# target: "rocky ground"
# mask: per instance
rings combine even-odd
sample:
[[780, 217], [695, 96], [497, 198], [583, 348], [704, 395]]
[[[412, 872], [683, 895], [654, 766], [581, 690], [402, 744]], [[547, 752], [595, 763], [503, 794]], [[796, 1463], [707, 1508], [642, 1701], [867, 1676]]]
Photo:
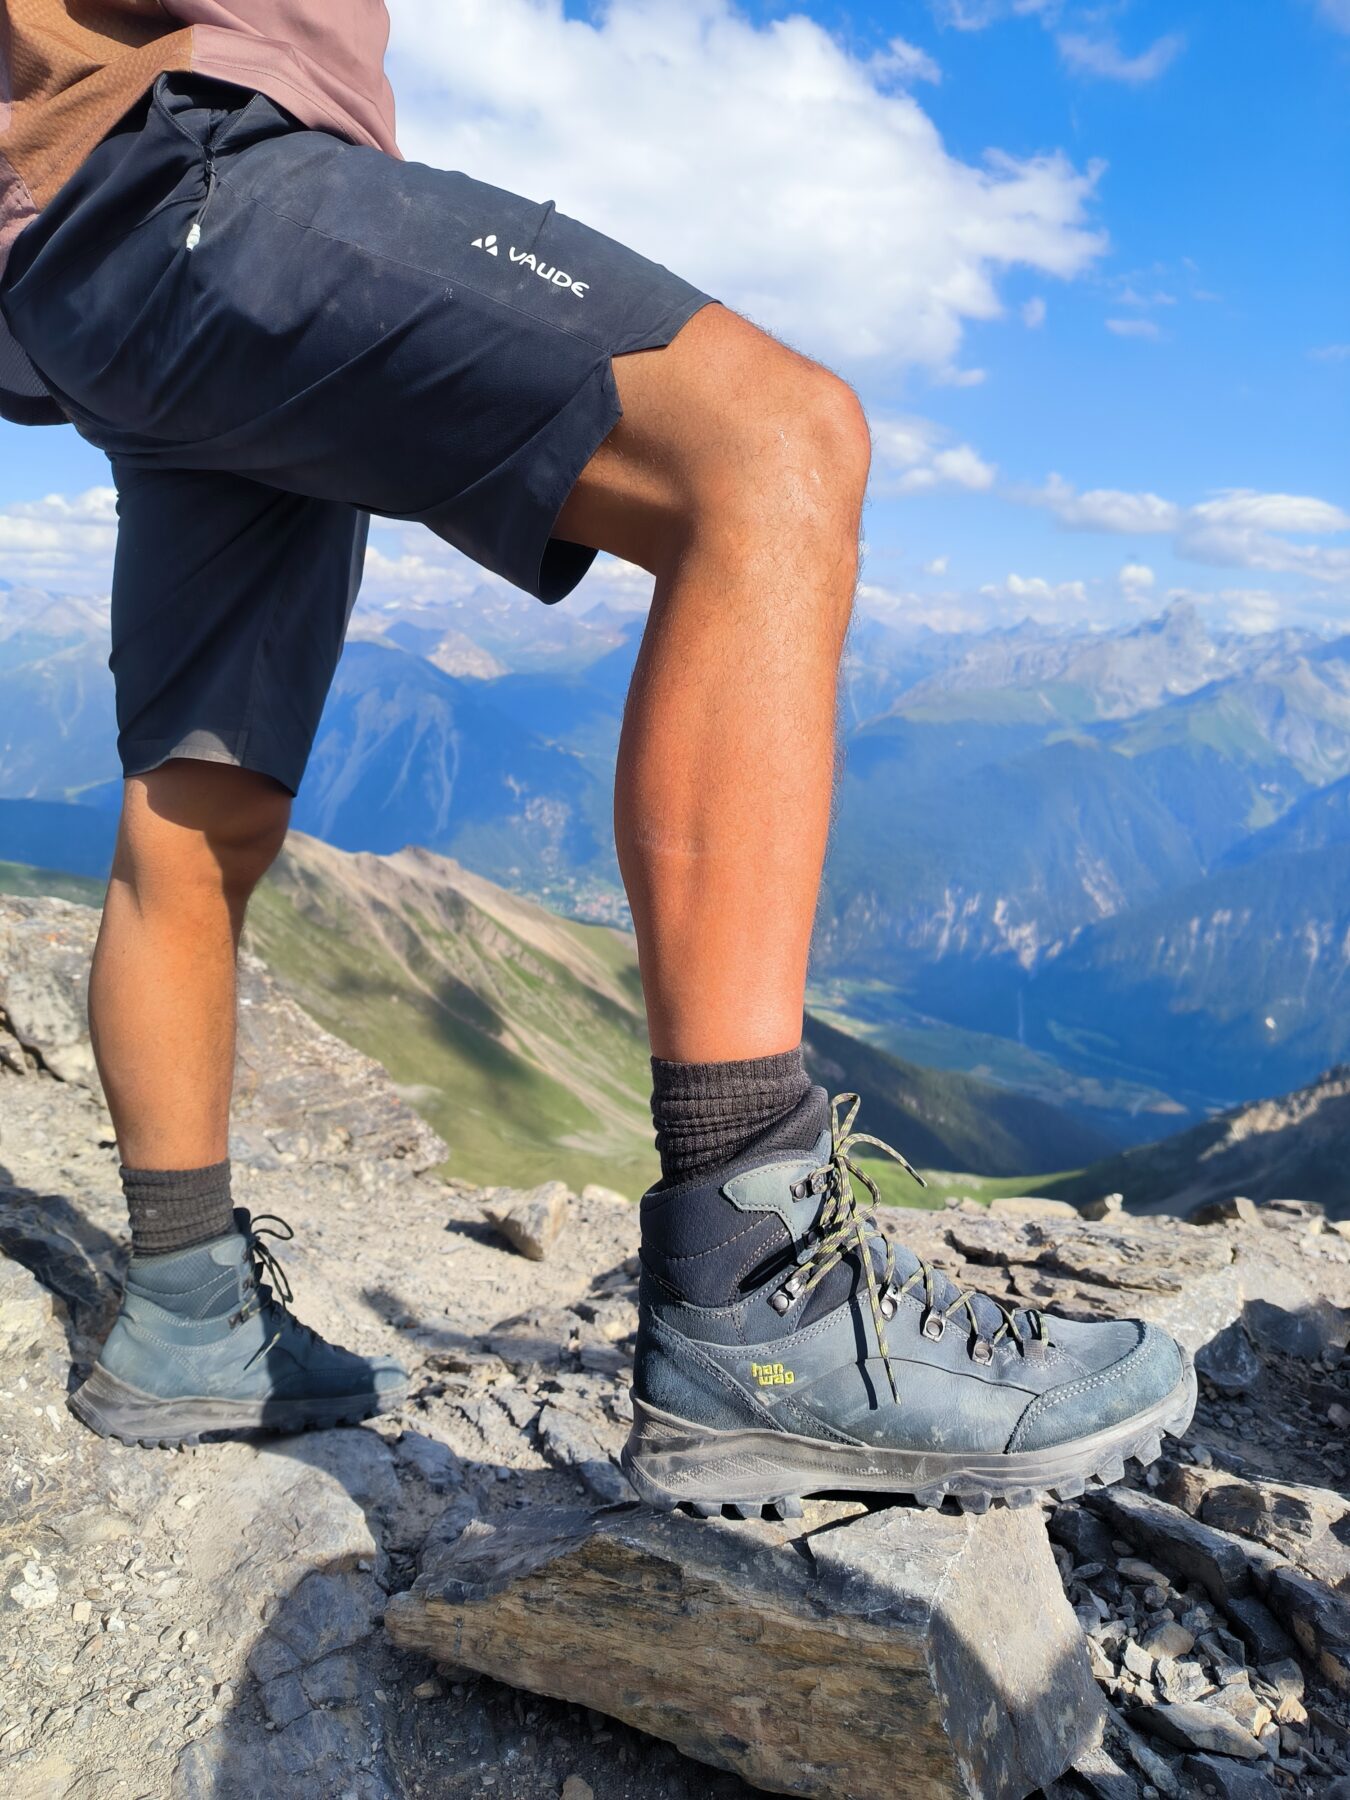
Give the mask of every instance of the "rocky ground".
[[[401, 1352], [415, 1376], [404, 1412], [350, 1431], [158, 1453], [120, 1449], [88, 1434], [64, 1408], [112, 1317], [126, 1248], [114, 1150], [79, 1019], [93, 915], [57, 902], [0, 901], [0, 1610], [0, 1787], [20, 1797], [251, 1796], [538, 1800], [699, 1800], [754, 1791], [597, 1712], [542, 1698], [394, 1648], [381, 1627], [386, 1601], [471, 1520], [504, 1521], [531, 1509], [624, 1499], [614, 1458], [623, 1436], [635, 1293], [636, 1210], [600, 1186], [517, 1198], [440, 1181], [441, 1146], [371, 1063], [318, 1029], [253, 965], [246, 971], [236, 1155], [240, 1203], [287, 1218], [298, 1235], [282, 1252], [305, 1320], [361, 1350]], [[1047, 1513], [1055, 1555], [1109, 1711], [1105, 1742], [1054, 1788], [1054, 1800], [1300, 1794], [1343, 1800], [1350, 1774], [1350, 1235], [1290, 1201], [1218, 1206], [1202, 1223], [1128, 1219], [1103, 1202], [1095, 1219], [1017, 1203], [887, 1216], [887, 1225], [959, 1277], [1054, 1310], [1145, 1314], [1175, 1328], [1201, 1356], [1201, 1405], [1188, 1442], [1149, 1475]]]

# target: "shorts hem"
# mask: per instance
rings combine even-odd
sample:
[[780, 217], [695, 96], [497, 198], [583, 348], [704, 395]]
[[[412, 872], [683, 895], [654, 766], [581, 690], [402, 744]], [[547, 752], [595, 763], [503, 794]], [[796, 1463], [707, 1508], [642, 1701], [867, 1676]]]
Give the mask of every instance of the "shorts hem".
[[[694, 292], [662, 319], [600, 355], [569, 400], [551, 416], [532, 440], [471, 489], [408, 517], [416, 519], [476, 562], [546, 604], [557, 604], [574, 590], [592, 566], [599, 550], [555, 536], [552, 529], [585, 468], [623, 415], [613, 371], [614, 357], [669, 346], [695, 313], [716, 302], [713, 296]], [[536, 555], [532, 547], [538, 541], [533, 533], [507, 529], [492, 543], [477, 539], [471, 527], [475, 516], [495, 517], [508, 529], [513, 521], [481, 498], [485, 488], [509, 479], [513, 468], [536, 482], [530, 493], [530, 511], [537, 521], [548, 521], [544, 544]], [[546, 448], [552, 440], [561, 446], [553, 457]]]
[[149, 773], [174, 760], [188, 760], [235, 767], [267, 776], [276, 781], [294, 797], [298, 793], [307, 757], [299, 761], [275, 748], [255, 743], [256, 732], [241, 742], [241, 734], [192, 731], [177, 739], [126, 743], [119, 746], [124, 780]]

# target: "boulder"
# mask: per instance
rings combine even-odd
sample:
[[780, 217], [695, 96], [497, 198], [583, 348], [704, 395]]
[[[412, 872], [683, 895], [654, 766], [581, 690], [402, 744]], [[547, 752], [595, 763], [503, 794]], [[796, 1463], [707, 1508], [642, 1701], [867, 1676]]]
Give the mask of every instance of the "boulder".
[[531, 1190], [497, 1189], [483, 1205], [484, 1216], [517, 1252], [531, 1261], [544, 1261], [567, 1222], [571, 1196], [564, 1182], [553, 1180]]
[[1196, 1351], [1195, 1361], [1198, 1372], [1223, 1394], [1232, 1397], [1249, 1392], [1261, 1378], [1263, 1366], [1252, 1346], [1241, 1321], [1234, 1321]]
[[1130, 1715], [1134, 1725], [1184, 1750], [1216, 1752], [1221, 1755], [1256, 1760], [1263, 1756], [1262, 1746], [1228, 1711], [1211, 1699], [1138, 1708]]
[[1099, 1739], [1104, 1713], [1078, 1624], [1065, 1598], [1039, 1512], [998, 1509], [978, 1518], [892, 1507], [872, 1512], [812, 1505], [805, 1524], [697, 1520], [631, 1506], [599, 1512], [549, 1510], [502, 1524], [470, 1523], [413, 1588], [389, 1602], [385, 1624], [395, 1643], [527, 1689], [604, 1711], [771, 1792], [868, 1800], [1022, 1797], [1053, 1780]]

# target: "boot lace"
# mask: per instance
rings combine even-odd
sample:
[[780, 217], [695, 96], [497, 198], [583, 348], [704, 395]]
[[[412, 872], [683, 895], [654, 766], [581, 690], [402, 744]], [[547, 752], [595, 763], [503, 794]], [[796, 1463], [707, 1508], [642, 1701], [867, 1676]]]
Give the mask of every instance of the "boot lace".
[[249, 1359], [245, 1367], [275, 1347], [288, 1328], [305, 1333], [313, 1341], [318, 1341], [317, 1332], [297, 1319], [290, 1309], [294, 1296], [290, 1282], [278, 1257], [263, 1240], [270, 1236], [281, 1242], [293, 1241], [295, 1234], [293, 1228], [277, 1214], [261, 1214], [251, 1218], [247, 1240], [249, 1260], [248, 1271], [242, 1282], [241, 1306], [229, 1323], [239, 1325], [255, 1313], [261, 1312], [274, 1327], [272, 1334]]
[[[867, 1145], [895, 1161], [922, 1187], [927, 1184], [902, 1153], [873, 1135], [852, 1129], [862, 1101], [857, 1093], [840, 1093], [831, 1102], [831, 1150], [827, 1161], [791, 1187], [795, 1199], [818, 1193], [825, 1196], [809, 1245], [780, 1290], [770, 1300], [776, 1311], [785, 1313], [797, 1298], [814, 1290], [847, 1254], [855, 1254], [862, 1270], [878, 1345], [893, 1397], [900, 1400], [884, 1328], [906, 1293], [921, 1287], [925, 1301], [921, 1330], [930, 1341], [940, 1339], [950, 1319], [964, 1310], [969, 1326], [969, 1353], [974, 1361], [988, 1364], [998, 1343], [1009, 1338], [1025, 1351], [1024, 1327], [1015, 1312], [993, 1297], [957, 1286], [919, 1257], [913, 1273], [897, 1283], [894, 1249], [853, 1189], [856, 1180], [878, 1206], [882, 1197], [873, 1179], [854, 1159], [854, 1152]], [[987, 1338], [974, 1304], [976, 1298], [997, 1309], [1001, 1322]], [[1033, 1310], [1025, 1313], [1026, 1328], [1036, 1339], [1044, 1336], [1041, 1313]], [[938, 1281], [955, 1291], [953, 1298], [944, 1303]], [[879, 1269], [870, 1245], [878, 1244], [884, 1252]]]

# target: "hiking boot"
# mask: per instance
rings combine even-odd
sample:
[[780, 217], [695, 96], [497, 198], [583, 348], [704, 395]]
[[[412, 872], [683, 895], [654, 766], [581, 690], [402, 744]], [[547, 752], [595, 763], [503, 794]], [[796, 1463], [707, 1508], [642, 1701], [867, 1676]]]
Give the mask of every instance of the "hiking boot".
[[[962, 1290], [914, 1254], [890, 1244], [858, 1202], [855, 1185], [880, 1198], [854, 1153], [868, 1145], [910, 1168], [898, 1152], [853, 1128], [859, 1099], [848, 1093], [834, 1100], [827, 1124], [811, 1152], [762, 1145], [735, 1162], [677, 1188], [652, 1190], [642, 1201], [642, 1263], [632, 1425], [622, 1465], [640, 1497], [658, 1507], [798, 1516], [802, 1495], [822, 1491], [902, 1493], [930, 1506], [952, 1496], [968, 1510], [983, 1511], [993, 1499], [1023, 1505], [1048, 1492], [1063, 1500], [1123, 1477], [1125, 1458], [1157, 1459], [1163, 1433], [1182, 1434], [1195, 1411], [1196, 1381], [1190, 1358], [1164, 1331], [1137, 1321], [1073, 1322]], [[825, 1117], [825, 1093], [817, 1088], [801, 1102], [799, 1145]]]
[[395, 1407], [406, 1394], [407, 1373], [393, 1360], [366, 1358], [332, 1345], [292, 1316], [290, 1284], [264, 1236], [288, 1240], [295, 1234], [282, 1219], [235, 1209], [235, 1232], [183, 1251], [131, 1260], [120, 1311], [91, 1375], [69, 1399], [71, 1410], [100, 1435], [147, 1447], [196, 1442], [205, 1435], [263, 1430], [281, 1432], [347, 1424]]

